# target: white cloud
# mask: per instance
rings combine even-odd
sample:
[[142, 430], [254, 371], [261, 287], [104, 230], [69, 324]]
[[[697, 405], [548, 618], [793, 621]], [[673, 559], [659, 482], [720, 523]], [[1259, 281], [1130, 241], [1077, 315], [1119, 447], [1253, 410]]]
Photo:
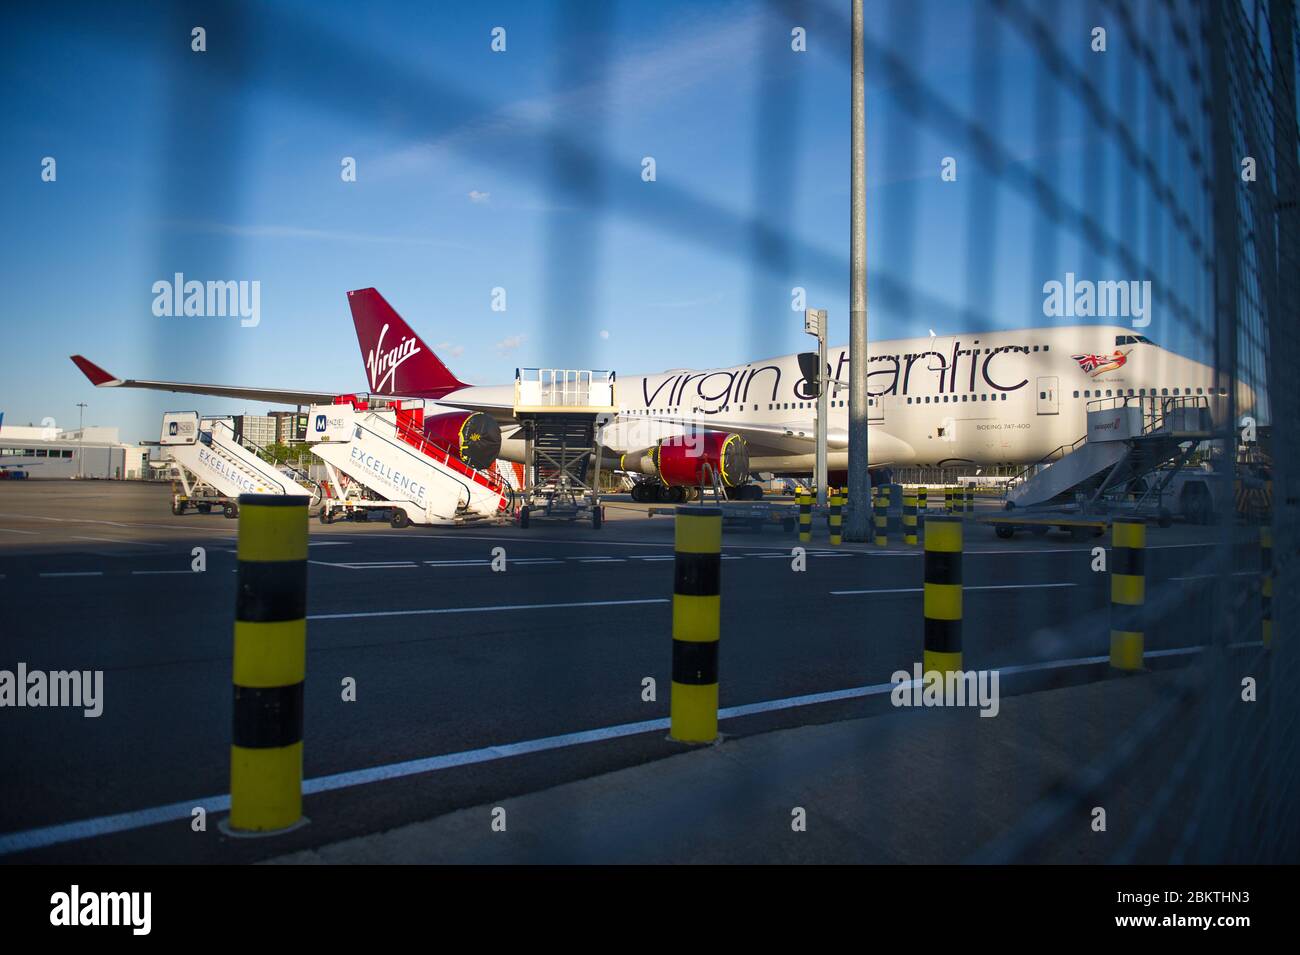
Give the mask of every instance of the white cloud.
[[608, 339], [610, 336], [610, 332], [606, 329], [602, 329], [599, 333], [601, 339]]
[[497, 343], [495, 347], [500, 354], [507, 354], [515, 350], [521, 346], [524, 341], [526, 336], [522, 334], [509, 336]]
[[448, 356], [453, 358], [457, 358], [464, 354], [465, 349], [462, 345], [454, 345], [448, 342], [438, 343], [436, 347], [439, 354]]
[[646, 307], [661, 309], [681, 309], [696, 308], [706, 305], [720, 303], [723, 299], [722, 293], [715, 293], [708, 296], [682, 300], [652, 302], [646, 303]]
[[476, 190], [472, 190], [467, 194], [472, 203], [480, 204], [487, 203], [490, 197], [490, 193]]
[[469, 246], [458, 242], [427, 236], [409, 236], [320, 229], [280, 224], [239, 224], [208, 222], [169, 221], [162, 224], [177, 230], [196, 233], [226, 235], [250, 239], [267, 239], [314, 240], [351, 243], [367, 243], [419, 245], [470, 250]]
[[610, 63], [608, 71], [597, 81], [521, 100], [467, 121], [426, 140], [404, 146], [370, 162], [371, 175], [406, 174], [430, 169], [466, 150], [490, 148], [493, 142], [502, 148], [514, 137], [546, 136], [559, 122], [588, 115], [596, 107], [613, 116], [641, 113], [655, 105], [680, 97], [721, 74], [734, 73], [736, 63], [748, 63], [757, 55], [762, 38], [775, 26], [786, 27], [776, 14], [760, 8], [738, 15], [734, 9], [680, 18], [671, 34], [645, 38], [633, 49]]

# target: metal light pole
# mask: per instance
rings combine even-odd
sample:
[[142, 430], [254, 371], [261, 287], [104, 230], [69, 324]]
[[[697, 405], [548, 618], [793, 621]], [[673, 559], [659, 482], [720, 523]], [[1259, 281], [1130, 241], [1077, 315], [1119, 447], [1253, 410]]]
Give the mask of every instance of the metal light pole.
[[865, 185], [866, 159], [865, 95], [862, 0], [852, 0], [851, 143], [850, 352], [850, 378], [848, 444], [848, 508], [843, 525], [843, 538], [853, 541], [868, 541], [871, 516], [868, 441], [868, 339], [866, 249], [866, 208]]
[[84, 409], [88, 406], [85, 402], [80, 402], [76, 404], [79, 409], [79, 425], [78, 472], [78, 478], [84, 478]]

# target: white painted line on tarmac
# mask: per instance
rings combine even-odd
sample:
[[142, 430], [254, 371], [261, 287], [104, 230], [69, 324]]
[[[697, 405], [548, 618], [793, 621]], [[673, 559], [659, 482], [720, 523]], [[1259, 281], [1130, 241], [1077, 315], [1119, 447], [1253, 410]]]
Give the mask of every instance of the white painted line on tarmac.
[[419, 565], [411, 561], [386, 562], [382, 561], [372, 562], [330, 562], [318, 560], [309, 560], [308, 563], [323, 566], [353, 570], [388, 569], [406, 569], [415, 568]]
[[[554, 750], [669, 729], [668, 719], [635, 722], [500, 745], [411, 760], [303, 780], [303, 795], [311, 795], [407, 777], [549, 750]], [[196, 805], [210, 812], [223, 812], [230, 808], [230, 795], [212, 795], [161, 806], [47, 826], [0, 835], [0, 856], [113, 834], [129, 832], [149, 826], [189, 819]], [[888, 682], [808, 694], [719, 709], [718, 720], [734, 720], [741, 717], [891, 693], [895, 686], [910, 686], [914, 681], [903, 683]], [[995, 668], [1001, 673], [1026, 673], [1104, 663], [1110, 656], [1085, 656], [1067, 660], [1053, 660]], [[1173, 656], [1199, 654], [1204, 647], [1183, 647], [1149, 652], [1146, 656]]]
[[187, 569], [185, 570], [135, 570], [131, 571], [131, 575], [157, 575], [180, 574], [190, 574], [195, 572]]
[[663, 543], [653, 541], [627, 542], [602, 539], [596, 540], [578, 540], [533, 536], [500, 536], [449, 534], [420, 534], [410, 535], [375, 533], [365, 536], [380, 538], [416, 541], [440, 539], [455, 540], [479, 540], [495, 542], [508, 541], [537, 544], [581, 546], [586, 547], [614, 546], [635, 547], [658, 546], [671, 548], [675, 546], [671, 540]]
[[[1214, 579], [1220, 576], [1216, 574], [1202, 574], [1198, 575], [1171, 577], [1167, 580], [1174, 581], [1186, 581], [1208, 579]], [[1234, 577], [1247, 576], [1259, 576], [1259, 571], [1241, 571], [1239, 572], [1234, 572], [1230, 575]]]
[[416, 615], [434, 615], [468, 613], [503, 612], [525, 610], [565, 609], [569, 608], [588, 607], [620, 606], [670, 603], [670, 598], [637, 599], [551, 603], [443, 608], [383, 611], [352, 612], [308, 615], [307, 620], [323, 620], [369, 618]]
[[0, 528], [0, 532], [33, 536], [39, 536], [37, 532], [6, 528]]
[[[669, 729], [670, 719], [660, 718], [395, 763], [304, 780], [303, 795], [310, 795], [458, 767]], [[152, 808], [76, 821], [0, 835], [0, 856], [122, 832], [132, 831], [163, 823], [190, 819], [194, 808], [201, 805], [209, 813], [226, 811], [230, 806], [229, 794], [187, 800]], [[721, 708], [717, 716], [722, 720], [890, 693], [897, 686], [912, 686], [915, 681], [882, 683]], [[1107, 655], [997, 667], [1000, 674], [1023, 673], [1097, 664], [1109, 660]], [[1202, 653], [1202, 646], [1147, 652], [1146, 657], [1166, 657]]]
[[[1079, 584], [1072, 582], [1055, 582], [1049, 583], [963, 586], [963, 591], [1008, 590], [1042, 588], [1054, 588], [1075, 587]], [[922, 587], [911, 588], [831, 591], [831, 595], [857, 595], [903, 593], [919, 593], [924, 591]]]
[[122, 545], [142, 546], [160, 548], [166, 545], [149, 542], [84, 536], [69, 536], [73, 540], [82, 540], [104, 542]]
[[830, 595], [853, 595], [876, 594], [920, 593], [923, 592], [923, 588], [919, 587], [905, 588], [862, 590], [830, 591]]
[[82, 571], [78, 572], [43, 572], [39, 574], [40, 577], [47, 578], [80, 577], [103, 576], [104, 571]]

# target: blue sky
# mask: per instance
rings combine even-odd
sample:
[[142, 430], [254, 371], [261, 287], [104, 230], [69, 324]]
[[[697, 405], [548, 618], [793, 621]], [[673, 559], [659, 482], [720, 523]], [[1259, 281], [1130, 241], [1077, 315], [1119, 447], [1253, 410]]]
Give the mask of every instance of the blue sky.
[[[163, 410], [265, 413], [266, 407], [188, 396], [93, 389], [66, 357], [79, 352], [121, 376], [357, 391], [365, 382], [344, 292], [375, 285], [465, 381], [509, 382], [517, 365], [605, 366], [626, 374], [726, 364], [808, 348], [789, 290], [805, 286], [810, 304], [829, 308], [836, 344], [848, 340], [849, 72], [846, 3], [452, 3], [98, 4], [7, 12], [0, 66], [6, 139], [1, 158], [4, 365], [0, 401], [8, 422], [76, 422], [76, 401], [88, 401], [87, 423], [121, 426], [126, 440], [155, 438]], [[1044, 325], [1042, 283], [1072, 270], [1083, 278], [1157, 280], [1152, 339], [1204, 359], [1203, 328], [1185, 315], [1205, 309], [1204, 269], [1110, 131], [1099, 127], [1068, 78], [1084, 75], [1175, 185], [1194, 182], [1187, 151], [1107, 7], [1077, 2], [1033, 3], [1058, 47], [1052, 71], [1016, 26], [981, 2], [868, 2], [869, 295], [872, 338]], [[181, 271], [189, 278], [259, 280], [262, 324], [248, 329], [227, 318], [154, 317], [152, 283]], [[1089, 213], [1132, 254], [1133, 271], [1113, 249], [1096, 250], [1024, 188], [1024, 175], [1040, 175], [1067, 206]], [[1186, 75], [1158, 4], [1135, 14], [1169, 75]], [[1208, 215], [1195, 188], [1177, 198], [1199, 229]], [[1107, 54], [1088, 49], [1093, 25], [1111, 29]], [[206, 26], [208, 52], [190, 51], [191, 26]], [[958, 159], [957, 182], [940, 181], [942, 157]], [[43, 156], [57, 158], [57, 182], [40, 181]], [[357, 182], [340, 180], [342, 157], [356, 157]], [[807, 29], [807, 52], [791, 51], [793, 27]], [[642, 157], [655, 158], [657, 182], [641, 181]], [[506, 52], [489, 49], [496, 26], [506, 29]], [[506, 289], [506, 312], [491, 310], [493, 288]]]

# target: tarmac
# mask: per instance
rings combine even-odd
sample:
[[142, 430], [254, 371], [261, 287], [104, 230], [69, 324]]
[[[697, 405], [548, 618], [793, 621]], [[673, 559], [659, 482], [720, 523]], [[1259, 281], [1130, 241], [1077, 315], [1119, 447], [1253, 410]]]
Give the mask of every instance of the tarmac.
[[[315, 849], [606, 778], [612, 774], [721, 761], [774, 731], [819, 734], [818, 726], [887, 725], [902, 739], [946, 718], [933, 711], [895, 712], [883, 687], [920, 657], [922, 558], [916, 546], [829, 545], [820, 522], [797, 571], [795, 534], [728, 530], [724, 535], [720, 700], [725, 743], [715, 751], [687, 754], [665, 737], [670, 685], [673, 521], [626, 501], [610, 501], [605, 528], [557, 524], [392, 529], [386, 522], [311, 524], [304, 766], [308, 827], [268, 839], [235, 839], [190, 825], [196, 807], [219, 820], [227, 807], [236, 523], [217, 514], [172, 516], [166, 486], [115, 482], [30, 482], [0, 485], [0, 589], [8, 614], [2, 668], [103, 670], [104, 712], [91, 720], [72, 710], [6, 709], [0, 743], [0, 862], [249, 862]], [[1001, 673], [1002, 712], [976, 721], [981, 732], [1014, 748], [1014, 704], [1025, 694], [1042, 695], [1042, 720], [1083, 728], [1092, 697], [1064, 689], [1104, 679], [1108, 638], [1108, 580], [1094, 569], [1101, 538], [1078, 543], [1059, 533], [999, 541], [988, 528], [967, 527], [965, 666]], [[1178, 526], [1148, 531], [1148, 601], [1160, 617], [1146, 638], [1152, 668], [1181, 667], [1209, 640], [1216, 578], [1227, 581], [1236, 643], [1254, 640], [1258, 554], [1248, 529], [1240, 529], [1223, 578], [1209, 529]], [[1046, 754], [1041, 771], [1014, 779], [1020, 805], [1029, 806], [1054, 777]], [[934, 807], [921, 806], [892, 823], [917, 839]], [[972, 754], [958, 755], [953, 772], [976, 773]], [[343, 702], [340, 686], [355, 679], [357, 702]], [[900, 760], [900, 750], [871, 750], [871, 760]], [[497, 547], [505, 548], [506, 571], [491, 567]], [[647, 678], [658, 686], [652, 700], [643, 697]]]

